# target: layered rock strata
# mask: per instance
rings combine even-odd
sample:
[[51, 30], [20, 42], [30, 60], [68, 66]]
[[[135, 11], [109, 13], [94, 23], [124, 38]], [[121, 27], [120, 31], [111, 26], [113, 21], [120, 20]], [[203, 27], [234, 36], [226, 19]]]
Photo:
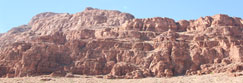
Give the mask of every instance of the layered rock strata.
[[202, 17], [196, 20], [182, 20], [177, 22], [172, 19], [157, 17], [153, 18], [137, 19], [133, 15], [113, 10], [103, 10], [92, 8], [88, 8], [83, 11], [75, 14], [61, 13], [54, 13], [48, 12], [39, 14], [33, 17], [29, 24], [13, 28], [6, 33], [0, 35], [0, 77], [17, 77], [43, 75], [50, 74], [54, 76], [63, 76], [67, 73], [85, 75], [105, 75], [104, 78], [133, 78], [156, 77], [169, 77], [179, 75], [184, 75], [205, 74], [227, 72], [237, 72], [243, 70], [243, 22], [241, 18], [233, 17], [226, 15], [218, 14], [218, 15]]

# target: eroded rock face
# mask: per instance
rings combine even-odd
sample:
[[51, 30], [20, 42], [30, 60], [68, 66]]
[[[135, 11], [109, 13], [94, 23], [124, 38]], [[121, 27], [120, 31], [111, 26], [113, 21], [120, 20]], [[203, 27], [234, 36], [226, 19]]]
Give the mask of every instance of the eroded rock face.
[[[104, 28], [113, 27], [121, 25], [126, 21], [134, 18], [134, 16], [130, 14], [126, 13], [122, 13], [118, 11], [101, 10], [92, 8], [90, 9], [88, 8], [81, 12], [75, 14], [61, 13], [60, 14], [47, 12], [48, 13], [43, 13], [39, 14], [32, 18], [32, 19], [29, 24], [30, 25], [32, 26], [31, 30], [34, 31], [40, 35], [47, 35], [52, 34], [53, 31], [61, 31], [65, 33], [71, 33], [68, 31], [72, 31], [72, 30], [76, 31], [83, 28], [94, 29]], [[53, 25], [54, 24], [56, 25]]]
[[111, 10], [101, 10], [93, 8], [87, 8], [85, 11], [74, 14], [63, 14], [47, 12], [39, 14], [32, 18], [29, 24], [14, 28], [6, 33], [0, 35], [0, 76], [3, 77], [34, 76], [38, 75], [49, 74], [52, 76], [66, 76], [67, 73], [71, 74], [92, 75], [105, 75], [105, 78], [123, 78], [132, 79], [148, 77], [169, 77], [179, 75], [207, 74], [225, 72], [237, 72], [243, 70], [242, 64], [243, 58], [243, 27], [242, 20], [243, 19], [220, 14], [219, 15], [203, 17], [196, 20], [186, 21], [188, 20], [183, 20], [176, 22], [172, 19], [159, 17], [142, 19], [136, 19], [133, 15]]
[[167, 18], [155, 17], [155, 18], [139, 19], [135, 19], [127, 23], [123, 26], [125, 30], [129, 30], [144, 31], [151, 31], [158, 32], [162, 32], [166, 31], [170, 29], [175, 30], [177, 30], [177, 26], [174, 20], [169, 18]]
[[191, 20], [188, 29], [187, 27], [187, 31], [195, 31], [195, 30], [199, 31], [203, 31], [209, 27], [224, 26], [234, 26], [243, 27], [242, 23], [241, 22], [241, 18], [231, 17], [227, 16], [229, 15], [217, 14], [219, 15], [210, 16], [202, 17], [196, 20]]

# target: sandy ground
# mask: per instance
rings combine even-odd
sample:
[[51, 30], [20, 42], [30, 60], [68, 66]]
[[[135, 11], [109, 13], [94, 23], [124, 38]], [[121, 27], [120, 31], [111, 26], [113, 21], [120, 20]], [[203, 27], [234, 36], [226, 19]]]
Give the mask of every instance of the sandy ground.
[[[140, 79], [107, 79], [97, 78], [94, 76], [89, 76], [75, 75], [75, 77], [74, 78], [56, 77], [43, 76], [31, 77], [12, 78], [0, 78], [0, 83], [243, 83], [243, 76], [234, 77], [224, 73], [220, 73], [222, 74], [216, 74], [202, 75], [184, 76], [180, 76], [168, 78], [152, 78], [152, 77]], [[241, 73], [243, 73], [242, 71]]]

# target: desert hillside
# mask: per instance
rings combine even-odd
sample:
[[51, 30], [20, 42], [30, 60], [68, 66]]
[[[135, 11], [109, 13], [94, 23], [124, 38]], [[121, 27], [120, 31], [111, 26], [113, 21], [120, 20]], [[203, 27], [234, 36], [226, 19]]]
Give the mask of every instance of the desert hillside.
[[227, 15], [219, 14], [218, 15], [202, 17], [196, 20], [181, 20], [177, 22], [173, 19], [160, 17], [137, 19], [133, 15], [114, 10], [103, 10], [92, 8], [86, 8], [83, 12], [79, 12], [74, 14], [62, 13], [56, 13], [48, 12], [39, 14], [33, 17], [28, 24], [13, 28], [7, 32], [0, 35], [0, 77], [19, 77], [44, 75], [59, 76], [70, 76], [70, 74], [81, 75], [103, 75], [98, 78], [107, 78], [111, 79], [122, 78], [133, 78], [131, 79], [150, 77], [169, 77], [183, 75], [197, 75], [228, 72], [228, 73], [241, 72], [243, 69], [243, 19], [236, 17], [231, 17]]

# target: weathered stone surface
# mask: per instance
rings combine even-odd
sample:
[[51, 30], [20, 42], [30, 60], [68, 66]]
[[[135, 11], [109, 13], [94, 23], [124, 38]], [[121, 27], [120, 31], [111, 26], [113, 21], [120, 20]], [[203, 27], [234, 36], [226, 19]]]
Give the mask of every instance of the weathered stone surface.
[[169, 77], [179, 75], [184, 75], [205, 74], [226, 72], [235, 73], [243, 70], [242, 62], [243, 60], [243, 22], [241, 18], [227, 16], [222, 14], [211, 16], [202, 17], [196, 20], [183, 20], [176, 22], [172, 19], [159, 17], [142, 19], [136, 19], [133, 15], [112, 10], [101, 10], [93, 8], [88, 8], [81, 12], [74, 14], [50, 13], [52, 12], [42, 13], [33, 17], [29, 24], [14, 28], [6, 33], [0, 34], [0, 77], [15, 77], [43, 75], [60, 76], [73, 77], [72, 74], [91, 75], [106, 75], [103, 77], [109, 79], [120, 78], [135, 79], [147, 77]]
[[121, 62], [116, 64], [115, 64], [112, 69], [111, 71], [111, 75], [118, 76], [122, 76], [127, 74], [128, 73], [138, 69], [138, 67], [134, 66], [136, 65], [125, 63], [126, 62]]
[[67, 73], [63, 71], [59, 70], [61, 71], [56, 71], [51, 73], [50, 76], [55, 77], [62, 77], [66, 76]]
[[129, 30], [144, 31], [151, 31], [162, 32], [166, 31], [170, 29], [175, 30], [177, 30], [177, 26], [174, 20], [169, 18], [154, 17], [156, 18], [140, 19], [135, 19], [130, 22], [128, 22], [123, 26], [125, 30]]

